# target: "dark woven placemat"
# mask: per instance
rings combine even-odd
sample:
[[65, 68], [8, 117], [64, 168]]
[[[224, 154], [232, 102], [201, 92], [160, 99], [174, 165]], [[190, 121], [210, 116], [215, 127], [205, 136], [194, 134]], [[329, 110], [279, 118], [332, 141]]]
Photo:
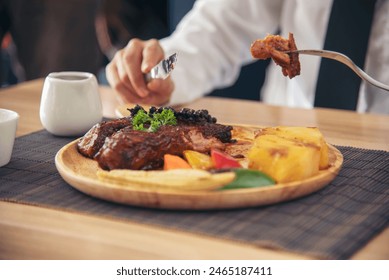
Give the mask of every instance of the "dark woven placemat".
[[361, 149], [349, 147], [338, 147], [344, 156], [344, 165], [336, 179], [325, 188], [309, 196], [288, 202], [270, 206], [236, 210], [200, 211], [173, 211], [148, 209], [116, 204], [93, 198], [78, 192], [62, 180], [54, 165], [54, 156], [59, 149], [73, 139], [50, 136], [45, 130], [25, 136], [17, 138], [15, 144], [11, 162], [0, 169], [0, 200], [52, 208], [92, 215], [103, 215], [108, 218], [126, 220], [207, 235], [272, 248], [280, 248], [313, 256], [317, 258], [344, 259], [348, 258], [388, 225], [389, 211], [389, 152]]

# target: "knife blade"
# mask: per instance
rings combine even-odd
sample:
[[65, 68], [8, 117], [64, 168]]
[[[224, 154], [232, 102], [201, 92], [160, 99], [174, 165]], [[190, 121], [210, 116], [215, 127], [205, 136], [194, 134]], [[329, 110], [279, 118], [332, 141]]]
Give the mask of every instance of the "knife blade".
[[153, 79], [166, 79], [170, 74], [174, 68], [177, 61], [177, 53], [174, 53], [165, 59], [161, 60], [157, 65], [153, 67], [149, 73], [145, 74], [145, 81], [148, 82], [152, 80]]

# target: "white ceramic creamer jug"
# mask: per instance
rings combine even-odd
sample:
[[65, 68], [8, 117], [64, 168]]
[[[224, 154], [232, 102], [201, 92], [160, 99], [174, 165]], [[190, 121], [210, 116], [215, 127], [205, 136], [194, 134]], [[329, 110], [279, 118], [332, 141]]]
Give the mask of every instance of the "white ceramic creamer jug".
[[93, 74], [84, 72], [55, 72], [48, 75], [45, 80], [41, 97], [40, 112], [40, 119], [43, 126], [48, 132], [58, 136], [78, 136], [85, 133], [95, 124], [102, 120], [102, 105], [96, 78]]

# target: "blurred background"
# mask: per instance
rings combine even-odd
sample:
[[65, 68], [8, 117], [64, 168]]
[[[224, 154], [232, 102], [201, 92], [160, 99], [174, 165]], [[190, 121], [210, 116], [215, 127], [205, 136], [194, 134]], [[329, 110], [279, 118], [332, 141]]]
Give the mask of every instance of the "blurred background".
[[[95, 74], [101, 84], [107, 84], [104, 70], [106, 65], [114, 55], [116, 51], [124, 47], [131, 38], [149, 39], [154, 38], [160, 39], [172, 33], [180, 20], [194, 5], [195, 0], [66, 0], [0, 0], [0, 33], [1, 49], [0, 86], [5, 87], [14, 85], [20, 82], [45, 77], [51, 72], [62, 71], [87, 71]], [[268, 61], [259, 61], [243, 68], [240, 77], [234, 86], [226, 89], [214, 91], [209, 95], [244, 99], [259, 100], [259, 91], [263, 82]]]

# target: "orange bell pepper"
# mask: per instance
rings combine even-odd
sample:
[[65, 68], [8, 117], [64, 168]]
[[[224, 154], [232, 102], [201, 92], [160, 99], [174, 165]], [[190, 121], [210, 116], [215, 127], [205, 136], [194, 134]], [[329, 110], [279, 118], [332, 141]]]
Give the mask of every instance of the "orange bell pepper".
[[191, 169], [192, 167], [182, 158], [178, 156], [169, 154], [165, 154], [164, 157], [164, 170], [179, 169]]

